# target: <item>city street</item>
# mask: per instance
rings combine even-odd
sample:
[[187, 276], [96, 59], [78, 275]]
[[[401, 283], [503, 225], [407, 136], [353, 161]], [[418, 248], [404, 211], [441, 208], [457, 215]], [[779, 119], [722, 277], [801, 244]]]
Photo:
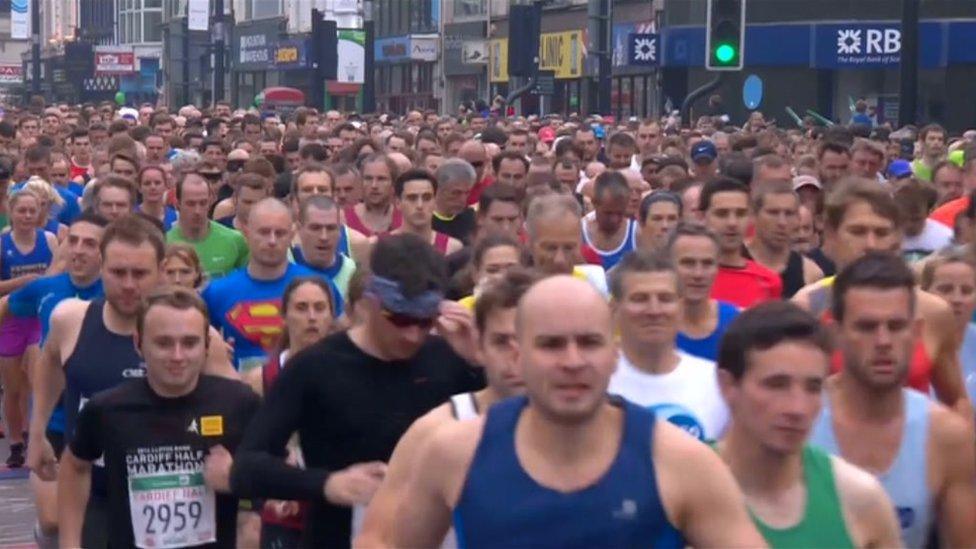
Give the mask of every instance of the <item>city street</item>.
[[[0, 547], [5, 549], [27, 547], [34, 547], [33, 540], [33, 526], [35, 522], [35, 512], [27, 478], [27, 470], [23, 469], [10, 471], [4, 466], [0, 466], [0, 500], [3, 504], [0, 508]], [[0, 444], [0, 456], [6, 457], [9, 452], [9, 445], [7, 439], [1, 439]]]

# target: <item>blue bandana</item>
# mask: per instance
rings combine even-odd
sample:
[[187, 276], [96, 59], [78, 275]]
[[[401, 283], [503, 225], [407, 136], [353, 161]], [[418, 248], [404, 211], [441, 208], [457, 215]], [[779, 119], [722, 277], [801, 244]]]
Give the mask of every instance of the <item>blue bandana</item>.
[[442, 291], [428, 290], [411, 298], [404, 296], [398, 282], [376, 275], [372, 275], [366, 289], [367, 293], [374, 295], [379, 299], [383, 307], [391, 312], [418, 318], [433, 318], [439, 316], [440, 303], [444, 299]]

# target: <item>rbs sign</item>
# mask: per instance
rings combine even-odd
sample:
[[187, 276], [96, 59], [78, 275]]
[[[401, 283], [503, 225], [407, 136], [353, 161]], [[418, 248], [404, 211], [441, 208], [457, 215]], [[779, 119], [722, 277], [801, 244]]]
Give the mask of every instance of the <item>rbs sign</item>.
[[821, 61], [820, 65], [834, 66], [838, 68], [895, 65], [900, 63], [901, 43], [901, 30], [894, 26], [882, 26], [818, 25], [818, 55]]

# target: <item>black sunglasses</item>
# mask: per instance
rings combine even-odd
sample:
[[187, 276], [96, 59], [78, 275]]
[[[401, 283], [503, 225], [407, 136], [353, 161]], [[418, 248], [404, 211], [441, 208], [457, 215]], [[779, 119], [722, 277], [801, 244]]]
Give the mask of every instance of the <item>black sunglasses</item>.
[[431, 318], [420, 318], [393, 312], [385, 308], [381, 308], [381, 313], [383, 317], [396, 327], [401, 328], [406, 328], [414, 326], [420, 327], [421, 329], [428, 330], [433, 326], [435, 319]]

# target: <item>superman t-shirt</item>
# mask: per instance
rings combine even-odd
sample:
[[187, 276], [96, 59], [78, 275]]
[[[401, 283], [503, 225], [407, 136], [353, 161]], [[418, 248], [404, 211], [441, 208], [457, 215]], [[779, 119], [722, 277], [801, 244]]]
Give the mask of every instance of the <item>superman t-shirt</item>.
[[327, 282], [332, 291], [333, 301], [336, 305], [334, 313], [338, 317], [342, 312], [342, 296], [328, 277], [309, 268], [295, 264], [289, 264], [283, 276], [273, 280], [258, 280], [251, 277], [246, 267], [239, 268], [226, 276], [212, 281], [201, 294], [209, 309], [211, 323], [227, 338], [233, 338], [234, 353], [233, 360], [235, 368], [242, 372], [264, 364], [269, 352], [276, 346], [284, 328], [284, 323], [281, 312], [281, 299], [285, 289], [292, 279], [303, 276], [321, 278]]

